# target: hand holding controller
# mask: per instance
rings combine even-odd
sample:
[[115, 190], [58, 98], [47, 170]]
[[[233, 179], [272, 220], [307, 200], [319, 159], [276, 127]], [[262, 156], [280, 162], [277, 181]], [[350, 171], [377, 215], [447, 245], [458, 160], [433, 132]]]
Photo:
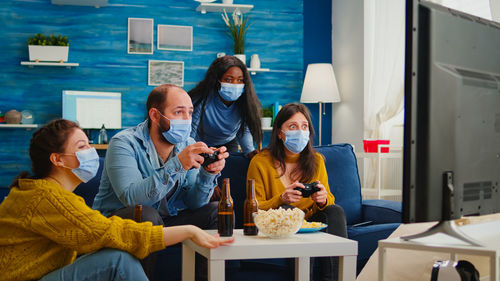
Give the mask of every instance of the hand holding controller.
[[310, 183], [302, 183], [304, 186], [304, 188], [299, 187], [295, 187], [294, 190], [298, 190], [299, 191], [302, 193], [302, 197], [306, 198], [311, 196], [313, 194], [318, 191], [320, 191], [320, 189], [321, 188], [317, 187], [317, 182], [314, 182]]
[[215, 151], [211, 154], [205, 153], [201, 153], [200, 156], [202, 156], [204, 158], [204, 162], [202, 164], [203, 167], [207, 167], [210, 164], [215, 162], [219, 160], [218, 155], [219, 155], [219, 151]]

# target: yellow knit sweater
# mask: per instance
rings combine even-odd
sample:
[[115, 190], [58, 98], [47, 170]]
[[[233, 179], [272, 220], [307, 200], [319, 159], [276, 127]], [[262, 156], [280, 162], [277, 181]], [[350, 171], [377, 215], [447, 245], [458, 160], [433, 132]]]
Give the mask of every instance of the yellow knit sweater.
[[[247, 179], [255, 179], [255, 192], [259, 205], [259, 209], [267, 210], [273, 208], [277, 208], [281, 205], [285, 204], [280, 195], [284, 192], [285, 188], [280, 178], [280, 175], [276, 167], [274, 166], [272, 157], [267, 149], [253, 157], [248, 168]], [[326, 206], [334, 204], [335, 199], [329, 188], [328, 182], [328, 178], [322, 154], [316, 153], [317, 170], [315, 171], [312, 182], [313, 181], [319, 180], [325, 187], [328, 193], [327, 198], [327, 203], [321, 209], [310, 197], [306, 198], [301, 198], [300, 201], [290, 204], [301, 209], [306, 213], [306, 219], [319, 210], [324, 209]], [[286, 158], [284, 162], [298, 162], [299, 154], [297, 157], [291, 158]]]
[[113, 248], [126, 251], [139, 258], [143, 258], [150, 253], [164, 248], [162, 226], [153, 226], [150, 222], [140, 223], [115, 217], [108, 218], [87, 206], [82, 198], [49, 181], [41, 180], [21, 179], [18, 187], [12, 188], [8, 196], [0, 206], [0, 280], [27, 280], [38, 279], [50, 272], [73, 262], [77, 254], [90, 252], [105, 248]]

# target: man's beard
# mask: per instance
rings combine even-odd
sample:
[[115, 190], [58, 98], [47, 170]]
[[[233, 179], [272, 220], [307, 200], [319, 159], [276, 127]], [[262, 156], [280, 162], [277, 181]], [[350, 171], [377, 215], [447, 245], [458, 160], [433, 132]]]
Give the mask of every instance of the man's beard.
[[159, 124], [158, 122], [158, 132], [160, 137], [160, 141], [170, 144], [173, 144], [171, 143], [164, 137], [163, 132], [169, 131], [164, 129], [163, 130], [164, 126], [160, 123], [163, 121], [160, 120]]

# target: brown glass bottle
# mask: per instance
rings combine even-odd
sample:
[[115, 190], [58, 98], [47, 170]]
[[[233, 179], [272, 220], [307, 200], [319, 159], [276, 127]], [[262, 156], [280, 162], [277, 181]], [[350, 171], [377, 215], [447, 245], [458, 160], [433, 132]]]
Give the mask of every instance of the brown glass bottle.
[[144, 206], [140, 205], [135, 205], [134, 212], [134, 221], [138, 222], [142, 222], [142, 207]]
[[233, 235], [234, 222], [233, 201], [230, 194], [230, 183], [229, 178], [224, 178], [223, 181], [222, 193], [220, 201], [218, 207], [218, 232], [221, 237], [228, 237]]
[[250, 179], [247, 181], [246, 198], [244, 202], [243, 223], [243, 231], [244, 235], [258, 235], [258, 230], [254, 222], [253, 213], [258, 211], [258, 202], [255, 197], [255, 179]]

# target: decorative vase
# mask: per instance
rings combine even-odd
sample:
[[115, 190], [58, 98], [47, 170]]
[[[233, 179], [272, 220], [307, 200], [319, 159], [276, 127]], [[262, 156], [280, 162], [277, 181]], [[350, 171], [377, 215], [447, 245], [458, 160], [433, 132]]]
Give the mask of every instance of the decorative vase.
[[236, 54], [233, 56], [239, 59], [240, 59], [241, 62], [242, 60], [243, 64], [247, 65], [246, 64], [246, 55], [244, 54]]
[[251, 57], [250, 64], [250, 68], [255, 69], [260, 69], [261, 66], [260, 61], [258, 54], [253, 54]]
[[261, 127], [264, 128], [270, 128], [271, 126], [272, 118], [270, 117], [261, 117]]
[[233, 0], [222, 0], [222, 3], [225, 4], [233, 4]]
[[5, 113], [5, 122], [8, 124], [20, 124], [22, 119], [22, 115], [19, 111], [15, 110], [11, 110]]
[[29, 51], [29, 60], [32, 61], [60, 62], [65, 62], [68, 60], [69, 46], [50, 46], [32, 45], [28, 45]]

